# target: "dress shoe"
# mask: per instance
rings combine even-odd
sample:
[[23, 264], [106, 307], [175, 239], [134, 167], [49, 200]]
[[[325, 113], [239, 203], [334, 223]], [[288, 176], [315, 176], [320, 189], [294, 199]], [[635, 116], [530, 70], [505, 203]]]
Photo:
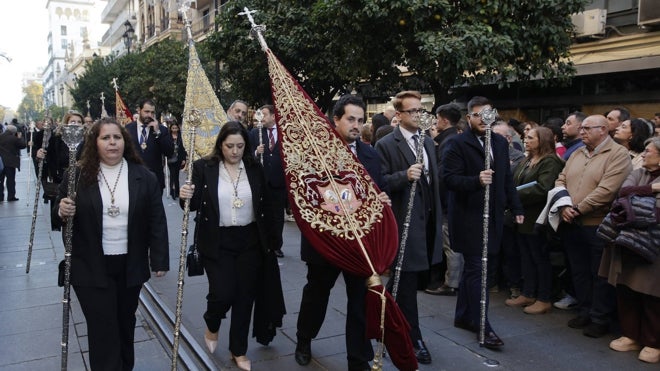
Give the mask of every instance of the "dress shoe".
[[231, 356], [232, 360], [236, 363], [237, 367], [241, 370], [250, 371], [251, 369], [251, 362], [245, 355], [237, 356], [235, 356], [232, 352]]
[[284, 256], [284, 255], [281, 249], [277, 250], [274, 250], [275, 256], [279, 258], [283, 258]]
[[439, 287], [434, 289], [428, 288], [424, 290], [425, 293], [433, 295], [446, 296], [455, 296], [456, 294], [456, 289], [445, 285], [443, 285]]
[[416, 345], [413, 346], [414, 352], [418, 362], [421, 364], [430, 364], [432, 363], [432, 359], [430, 354], [423, 341], [422, 340], [418, 340]]
[[311, 354], [311, 339], [298, 338], [296, 347], [295, 352], [295, 360], [299, 365], [304, 366], [310, 363], [312, 357]]
[[634, 340], [627, 337], [623, 336], [619, 338], [611, 341], [609, 345], [610, 348], [616, 351], [623, 352], [631, 351], [636, 350], [641, 350], [641, 345]]
[[523, 295], [519, 295], [518, 297], [514, 298], [510, 298], [505, 300], [505, 304], [508, 306], [513, 307], [525, 307], [534, 304], [536, 301], [536, 299], [527, 297]]
[[492, 331], [489, 331], [485, 333], [484, 340], [484, 347], [491, 349], [496, 349], [504, 345], [503, 341]]
[[524, 313], [529, 314], [542, 314], [546, 313], [550, 311], [553, 305], [549, 302], [545, 302], [538, 300], [533, 304], [528, 306], [527, 306], [523, 309]]
[[457, 318], [454, 322], [454, 327], [470, 331], [471, 332], [478, 332], [478, 326], [472, 324], [466, 321], [458, 319]]
[[660, 361], [660, 349], [657, 348], [645, 347], [640, 351], [638, 358], [640, 360], [644, 362], [651, 363], [659, 363]]
[[218, 332], [213, 333], [209, 331], [211, 330], [206, 329], [205, 332], [204, 339], [207, 347], [210, 353], [214, 353], [217, 347], [218, 341]]
[[583, 335], [593, 338], [599, 338], [605, 335], [609, 332], [609, 325], [607, 324], [601, 324], [593, 322], [592, 322], [583, 329]]
[[15, 197], [11, 198], [7, 198], [9, 199], [6, 201], [10, 202], [19, 201], [19, 199]]
[[567, 325], [572, 328], [578, 329], [582, 329], [584, 328], [591, 323], [591, 318], [582, 316], [578, 316], [568, 321]]

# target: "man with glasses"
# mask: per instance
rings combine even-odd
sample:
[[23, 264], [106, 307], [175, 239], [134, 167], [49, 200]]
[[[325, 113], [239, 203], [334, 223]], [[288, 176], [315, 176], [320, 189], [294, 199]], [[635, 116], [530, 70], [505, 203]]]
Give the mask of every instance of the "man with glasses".
[[[489, 204], [488, 247], [488, 271], [492, 270], [501, 245], [504, 212], [506, 208], [510, 209], [516, 223], [521, 224], [524, 220], [523, 210], [513, 183], [509, 155], [509, 145], [506, 139], [499, 135], [491, 134], [491, 153], [486, 153], [484, 145], [487, 126], [482, 117], [485, 111], [492, 110], [492, 104], [486, 97], [475, 96], [467, 104], [469, 130], [450, 139], [443, 154], [443, 168], [442, 179], [448, 190], [447, 200], [449, 233], [451, 246], [464, 257], [463, 272], [458, 291], [454, 321], [454, 326], [473, 332], [478, 333], [480, 324], [482, 264], [485, 188], [490, 187]], [[491, 327], [487, 316], [488, 297], [486, 296], [486, 309], [484, 346], [488, 348], [499, 348], [504, 344]], [[491, 169], [485, 170], [485, 155], [491, 156]]]
[[566, 252], [578, 303], [578, 315], [567, 323], [570, 328], [582, 329], [585, 336], [597, 338], [608, 333], [611, 320], [616, 308], [614, 287], [610, 286], [604, 278], [598, 276], [598, 271], [605, 242], [597, 236], [596, 231], [608, 211], [621, 185], [632, 169], [630, 157], [626, 148], [614, 142], [608, 134], [609, 128], [607, 118], [601, 115], [595, 115], [585, 118], [579, 128], [579, 133], [584, 145], [570, 157], [555, 183], [556, 187], [565, 187], [569, 194], [573, 205], [561, 208], [561, 223], [558, 231]]
[[[422, 144], [420, 140], [419, 121], [423, 112], [420, 93], [415, 91], [404, 91], [397, 94], [392, 103], [396, 110], [394, 118], [399, 120], [399, 126], [375, 144], [382, 161], [384, 177], [388, 187], [393, 209], [401, 237], [408, 209], [412, 183], [417, 182], [416, 190], [410, 215], [411, 222], [409, 226], [396, 300], [411, 327], [410, 334], [417, 361], [422, 364], [429, 364], [433, 361], [424, 343], [419, 325], [417, 299], [418, 275], [429, 270], [430, 265], [439, 263], [442, 259], [442, 234], [440, 229], [442, 216], [439, 192], [438, 169], [434, 141], [426, 135]], [[423, 145], [423, 162], [418, 164], [416, 160], [417, 144]], [[392, 279], [389, 280], [387, 289], [392, 290]], [[399, 257], [394, 260], [394, 266]]]

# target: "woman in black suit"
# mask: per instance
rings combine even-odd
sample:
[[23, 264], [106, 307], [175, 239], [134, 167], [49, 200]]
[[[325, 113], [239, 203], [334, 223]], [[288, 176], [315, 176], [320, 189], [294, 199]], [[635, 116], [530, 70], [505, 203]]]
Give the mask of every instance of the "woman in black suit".
[[150, 267], [157, 277], [163, 277], [169, 268], [169, 253], [167, 224], [158, 181], [153, 173], [143, 166], [126, 130], [113, 119], [103, 119], [92, 126], [87, 136], [77, 171], [78, 182], [75, 201], [67, 197], [68, 174], [63, 180], [52, 216], [57, 224], [64, 224], [69, 216], [73, 216], [73, 239], [70, 282], [78, 298], [87, 322], [90, 362], [92, 370], [132, 370], [134, 363], [134, 332], [139, 293], [143, 283], [150, 279]]
[[[280, 301], [282, 296], [276, 259], [273, 250], [274, 233], [272, 226], [275, 219], [269, 205], [265, 178], [260, 163], [251, 155], [247, 130], [238, 122], [228, 122], [222, 127], [211, 155], [193, 162], [192, 185], [182, 184], [180, 191], [181, 205], [190, 198], [190, 209], [197, 212], [196, 243], [201, 254], [209, 285], [209, 292], [207, 296], [207, 307], [204, 317], [206, 323], [205, 342], [211, 354], [217, 348], [219, 327], [227, 312], [231, 309], [231, 320], [229, 338], [229, 348], [232, 358], [241, 370], [250, 370], [251, 364], [246, 355], [248, 344], [248, 335], [252, 310], [261, 290], [268, 287], [269, 295], [276, 293], [276, 300]], [[276, 272], [276, 279], [265, 279], [264, 271]], [[258, 326], [259, 301], [255, 313], [255, 332]], [[280, 320], [280, 326], [282, 313], [278, 313]], [[271, 303], [263, 303], [268, 307]]]
[[179, 124], [174, 118], [168, 123], [174, 149], [174, 153], [169, 158], [168, 156], [167, 161], [169, 172], [169, 188], [172, 199], [176, 199], [178, 196], [180, 187], [179, 176], [180, 168], [181, 170], [185, 166], [187, 158], [187, 153], [184, 147]]

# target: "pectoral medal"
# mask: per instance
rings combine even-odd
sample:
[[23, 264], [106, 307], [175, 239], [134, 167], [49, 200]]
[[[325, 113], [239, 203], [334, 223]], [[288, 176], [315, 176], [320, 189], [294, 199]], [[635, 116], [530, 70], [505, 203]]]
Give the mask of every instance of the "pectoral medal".
[[142, 142], [140, 146], [143, 151], [146, 150], [147, 146], [147, 143], [146, 142]]
[[244, 205], [244, 201], [237, 197], [236, 196], [233, 200], [233, 207], [236, 208], [240, 208]]
[[107, 214], [112, 217], [115, 217], [119, 215], [120, 213], [120, 208], [114, 205], [111, 205], [107, 210]]

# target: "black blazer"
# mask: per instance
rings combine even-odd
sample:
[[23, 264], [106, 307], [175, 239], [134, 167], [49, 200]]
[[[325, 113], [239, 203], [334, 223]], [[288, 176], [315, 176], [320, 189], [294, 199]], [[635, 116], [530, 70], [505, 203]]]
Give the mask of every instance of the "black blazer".
[[[270, 150], [268, 144], [269, 142], [267, 130], [264, 126], [261, 131], [261, 136], [264, 144], [263, 165], [266, 179], [270, 188], [284, 189], [286, 184], [281, 154], [281, 140], [277, 141], [272, 151]], [[256, 127], [250, 131], [249, 138], [252, 154], [254, 154], [259, 144], [259, 129]], [[258, 162], [261, 156], [255, 156]]]
[[[357, 140], [356, 143], [356, 150], [358, 159], [367, 171], [381, 191], [387, 191], [387, 184], [382, 175], [382, 167], [380, 158], [375, 150], [369, 145]], [[312, 264], [328, 265], [329, 263], [318, 253], [304, 236], [301, 236], [301, 259], [306, 262]]]
[[[192, 182], [195, 186], [195, 190], [190, 202], [190, 211], [196, 211], [201, 210], [201, 218], [196, 218], [198, 223], [196, 237], [198, 248], [202, 255], [213, 258], [217, 258], [217, 243], [218, 239], [215, 233], [209, 233], [216, 230], [219, 223], [219, 205], [217, 193], [219, 170], [219, 162], [203, 158], [193, 162], [193, 169]], [[259, 233], [260, 244], [264, 252], [273, 249], [274, 235], [271, 225], [274, 219], [269, 204], [269, 197], [263, 172], [259, 163], [251, 165], [245, 164], [246, 172], [250, 185], [252, 196], [253, 208]], [[185, 201], [181, 199], [179, 204], [183, 207]]]
[[[430, 137], [425, 136], [424, 146], [429, 162], [428, 167], [431, 180], [430, 188], [432, 200], [433, 216], [435, 220], [431, 228], [436, 230], [427, 231], [427, 223], [424, 219], [422, 205], [427, 206], [424, 201], [418, 184], [416, 189], [414, 205], [411, 212], [411, 216], [404, 256], [403, 265], [403, 271], [420, 271], [428, 269], [430, 264], [435, 264], [442, 261], [442, 211], [439, 190], [438, 168], [434, 142]], [[411, 183], [407, 177], [407, 169], [416, 162], [416, 157], [406, 141], [398, 126], [392, 132], [376, 142], [376, 149], [381, 158], [383, 167], [383, 174], [389, 188], [389, 193], [392, 203], [392, 208], [396, 218], [399, 230], [399, 238], [401, 238], [410, 195]], [[430, 235], [433, 240], [427, 242]]]
[[[167, 223], [158, 183], [154, 175], [144, 166], [128, 162], [129, 199], [128, 222], [128, 241], [126, 278], [127, 286], [141, 285], [150, 278], [150, 271], [169, 271], [169, 247]], [[102, 214], [106, 212], [103, 208], [98, 182], [84, 188], [79, 185], [76, 197], [76, 213], [74, 217], [71, 274], [71, 284], [78, 286], [97, 287], [107, 287], [108, 283], [102, 243]], [[58, 215], [60, 200], [67, 195], [68, 172], [59, 187], [59, 194], [51, 216], [53, 222], [60, 226], [64, 223]]]
[[20, 150], [26, 147], [26, 142], [23, 138], [19, 138], [12, 134], [6, 131], [0, 135], [0, 156], [2, 159], [5, 167], [11, 167], [20, 169]]
[[[448, 223], [451, 245], [453, 250], [465, 254], [476, 255], [481, 254], [482, 246], [483, 216], [485, 188], [481, 186], [479, 179], [479, 173], [485, 169], [485, 151], [478, 138], [469, 130], [461, 134], [451, 137], [448, 141], [443, 154], [443, 179], [448, 191], [447, 199], [448, 209]], [[514, 215], [523, 215], [523, 210], [513, 183], [509, 157], [509, 144], [503, 136], [492, 134], [491, 139], [493, 158], [490, 168], [494, 170], [489, 199], [490, 207], [489, 241], [488, 252], [496, 255], [499, 251], [503, 226], [503, 218], [505, 209], [510, 208]]]
[[147, 148], [143, 151], [139, 144], [138, 125], [135, 121], [126, 125], [127, 130], [131, 136], [133, 145], [141, 156], [146, 166], [156, 175], [162, 190], [165, 186], [163, 167], [163, 156], [168, 157], [172, 155], [174, 150], [172, 139], [167, 128], [163, 124], [159, 125], [160, 130], [160, 134], [157, 139], [152, 130], [147, 137]]

